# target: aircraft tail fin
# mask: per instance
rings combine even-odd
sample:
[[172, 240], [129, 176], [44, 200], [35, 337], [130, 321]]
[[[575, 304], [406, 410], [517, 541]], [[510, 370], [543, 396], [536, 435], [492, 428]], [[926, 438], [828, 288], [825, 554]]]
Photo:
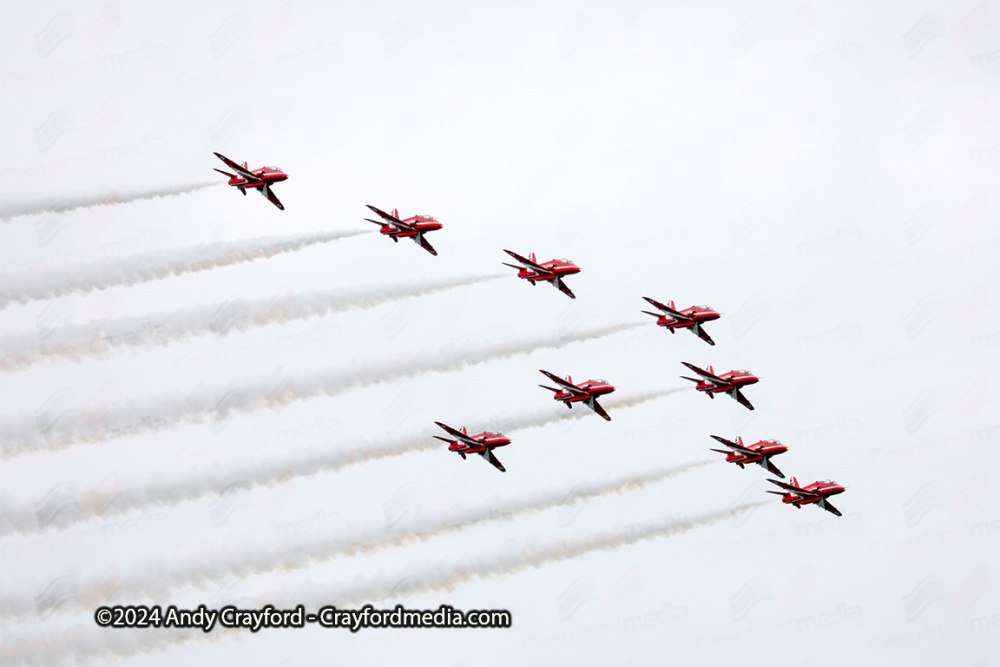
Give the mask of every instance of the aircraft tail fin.
[[461, 430], [462, 430], [463, 435], [468, 435], [467, 429], [464, 425]]
[[799, 485], [797, 481], [797, 478], [793, 476], [790, 481], [790, 483], [793, 487], [794, 486], [798, 487]]
[[530, 255], [530, 259], [532, 263], [536, 263], [537, 264], [536, 256], [535, 253], [532, 252]]
[[244, 169], [248, 170], [248, 165], [247, 161], [244, 161], [243, 166]]

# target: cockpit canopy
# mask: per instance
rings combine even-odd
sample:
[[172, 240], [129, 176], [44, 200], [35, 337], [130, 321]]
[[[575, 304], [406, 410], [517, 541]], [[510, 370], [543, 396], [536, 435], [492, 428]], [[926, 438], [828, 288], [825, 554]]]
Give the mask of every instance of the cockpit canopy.
[[606, 380], [598, 378], [594, 378], [594, 379], [589, 380], [589, 382], [594, 383], [609, 384]]
[[265, 166], [265, 169], [267, 169], [271, 171], [282, 171], [279, 167], [275, 166]]
[[433, 221], [437, 221], [435, 220], [437, 219], [432, 216], [424, 214], [417, 214], [417, 217], [427, 220]]
[[751, 373], [745, 369], [736, 369], [736, 370], [732, 372], [737, 373], [749, 375]]
[[708, 310], [710, 311], [715, 310], [711, 307], [706, 305], [697, 305], [693, 307], [703, 310]]
[[575, 264], [571, 261], [565, 258], [557, 258], [553, 261], [559, 262], [561, 263], [575, 266]]
[[486, 431], [486, 434], [489, 435], [496, 436], [505, 437], [503, 433], [498, 431]]

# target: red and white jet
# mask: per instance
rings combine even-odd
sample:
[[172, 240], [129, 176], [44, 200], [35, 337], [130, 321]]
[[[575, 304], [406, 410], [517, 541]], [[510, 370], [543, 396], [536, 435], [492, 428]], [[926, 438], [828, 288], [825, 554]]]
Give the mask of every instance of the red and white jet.
[[786, 491], [766, 491], [769, 493], [782, 496], [782, 503], [791, 504], [800, 509], [803, 504], [814, 504], [838, 516], [842, 516], [841, 512], [827, 501], [828, 497], [845, 492], [846, 488], [830, 480], [820, 481], [804, 486], [799, 486], [796, 478], [792, 477], [789, 484], [775, 480], [767, 480], [780, 487]]
[[238, 188], [245, 197], [247, 188], [255, 189], [262, 193], [272, 203], [281, 210], [285, 208], [271, 190], [271, 184], [287, 180], [288, 176], [278, 167], [267, 166], [254, 170], [249, 170], [245, 161], [241, 166], [217, 152], [213, 153], [228, 166], [237, 173], [233, 174], [217, 169], [213, 170], [230, 177], [228, 184]]
[[554, 388], [543, 385], [539, 386], [553, 392], [555, 400], [564, 402], [567, 407], [571, 409], [573, 403], [578, 402], [584, 403], [604, 419], [610, 421], [610, 417], [603, 408], [597, 402], [598, 397], [615, 391], [615, 387], [603, 379], [591, 379], [575, 385], [569, 375], [565, 380], [547, 371], [539, 369], [541, 373], [560, 386], [560, 388]]
[[449, 451], [457, 452], [464, 460], [467, 454], [478, 454], [502, 472], [505, 472], [505, 468], [491, 451], [495, 448], [509, 445], [511, 440], [501, 433], [485, 431], [477, 435], [470, 436], [464, 426], [459, 430], [454, 429], [440, 422], [434, 422], [454, 438], [451, 439], [439, 436], [432, 437], [449, 443]]
[[740, 390], [741, 387], [757, 383], [760, 379], [743, 369], [733, 370], [716, 376], [711, 365], [707, 372], [687, 362], [681, 362], [687, 367], [701, 376], [701, 380], [684, 376], [680, 377], [697, 383], [696, 389], [705, 393], [712, 399], [716, 393], [727, 393], [750, 410], [754, 410], [753, 406]]
[[762, 440], [750, 445], [744, 445], [741, 437], [737, 437], [736, 442], [729, 441], [719, 436], [711, 435], [716, 440], [731, 449], [729, 450], [712, 449], [712, 451], [727, 454], [726, 461], [737, 464], [742, 470], [746, 464], [755, 463], [783, 479], [785, 475], [769, 460], [773, 456], [787, 452], [787, 447], [776, 440]]
[[678, 328], [688, 328], [707, 343], [714, 346], [714, 341], [702, 327], [702, 323], [719, 319], [720, 314], [707, 306], [693, 306], [679, 311], [672, 300], [666, 305], [647, 297], [642, 297], [648, 302], [663, 313], [657, 313], [646, 311], [641, 312], [657, 317], [657, 325], [666, 327], [673, 335]]
[[369, 219], [365, 220], [381, 226], [380, 232], [391, 237], [394, 242], [398, 242], [399, 238], [410, 238], [430, 253], [436, 256], [437, 252], [424, 237], [424, 234], [441, 229], [443, 225], [430, 215], [418, 215], [405, 219], [400, 219], [398, 210], [394, 209], [391, 214], [385, 212], [371, 205], [365, 205], [382, 218], [382, 222]]
[[550, 282], [566, 295], [575, 299], [575, 294], [562, 282], [562, 277], [579, 273], [580, 268], [567, 259], [555, 259], [545, 262], [537, 262], [535, 254], [531, 253], [530, 258], [525, 258], [505, 248], [505, 252], [524, 266], [517, 266], [503, 262], [504, 265], [518, 270], [518, 277], [527, 280], [534, 286], [538, 281]]

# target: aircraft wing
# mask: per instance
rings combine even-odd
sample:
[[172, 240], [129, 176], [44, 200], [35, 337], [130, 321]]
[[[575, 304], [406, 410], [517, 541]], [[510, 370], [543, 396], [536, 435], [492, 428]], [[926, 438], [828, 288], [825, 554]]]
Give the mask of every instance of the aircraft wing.
[[393, 224], [398, 224], [402, 222], [399, 219], [392, 215], [381, 210], [376, 207], [370, 205], [366, 205], [367, 209], [368, 208], [377, 214], [384, 220]]
[[440, 422], [434, 422], [449, 434], [458, 440], [470, 446], [482, 446], [479, 442], [470, 437], [466, 434]]
[[215, 152], [214, 154], [228, 166], [245, 179], [259, 181], [259, 177], [258, 177], [240, 165], [229, 159], [219, 153]]
[[754, 407], [738, 388], [734, 388], [733, 393], [734, 398], [742, 405], [746, 407], [750, 410], [754, 410]]
[[765, 457], [762, 461], [762, 463], [766, 468], [770, 472], [782, 478], [786, 476], [770, 461], [770, 459]]
[[555, 282], [556, 285], [559, 290], [571, 298], [575, 299], [575, 295], [565, 283], [558, 277]]
[[709, 344], [714, 346], [715, 344], [711, 337], [709, 335], [699, 324], [694, 324], [693, 330], [697, 336]]
[[394, 216], [381, 210], [376, 207], [369, 205], [365, 205], [371, 210], [377, 214], [386, 222], [391, 224], [404, 231], [414, 231], [415, 228], [411, 224], [406, 223]]
[[681, 362], [681, 363], [704, 378], [709, 380], [715, 383], [724, 385], [727, 384], [724, 380], [713, 374], [703, 370], [687, 362]]
[[544, 374], [548, 378], [562, 387], [566, 390], [577, 395], [585, 395], [587, 393], [571, 383], [547, 371], [540, 369], [540, 372]]
[[820, 500], [817, 504], [823, 509], [836, 515], [837, 516], [842, 516], [842, 513], [834, 506], [824, 499], [825, 500]]
[[590, 408], [596, 413], [608, 421], [611, 421], [611, 417], [607, 413], [602, 406], [601, 407], [593, 397], [587, 403]]
[[416, 237], [421, 247], [428, 251], [431, 255], [437, 256], [438, 254], [431, 244], [427, 241], [423, 234], [420, 234]]
[[536, 263], [512, 251], [506, 249], [503, 251], [525, 266], [532, 268], [540, 272], [548, 273], [548, 270]]
[[808, 491], [794, 485], [769, 479], [768, 481], [785, 490], [796, 494], [803, 497], [818, 497], [818, 494]]
[[711, 435], [712, 438], [732, 449], [740, 453], [747, 455], [756, 455], [759, 453], [740, 445], [736, 442], [730, 441], [719, 436]]
[[658, 309], [662, 311], [674, 319], [681, 321], [691, 321], [691, 318], [668, 306], [648, 297], [643, 297], [645, 300]]
[[502, 472], [505, 472], [505, 468], [492, 452], [492, 450], [487, 450], [484, 454], [484, 456], [491, 464]]
[[262, 191], [269, 201], [276, 206], [279, 210], [284, 210], [284, 206], [276, 196], [271, 188], [266, 185], [262, 187]]

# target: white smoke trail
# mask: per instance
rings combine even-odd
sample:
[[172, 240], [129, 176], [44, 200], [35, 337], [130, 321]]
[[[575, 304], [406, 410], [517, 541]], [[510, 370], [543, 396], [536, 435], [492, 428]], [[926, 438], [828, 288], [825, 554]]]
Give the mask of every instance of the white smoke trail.
[[[0, 536], [12, 533], [28, 534], [40, 532], [50, 528], [64, 528], [92, 519], [97, 514], [104, 519], [136, 510], [180, 504], [207, 496], [241, 492], [258, 486], [278, 484], [319, 474], [335, 472], [350, 466], [422, 451], [441, 451], [440, 442], [425, 434], [408, 438], [376, 443], [347, 450], [335, 449], [335, 443], [322, 443], [302, 453], [280, 459], [268, 459], [226, 467], [214, 466], [202, 472], [167, 479], [158, 474], [154, 479], [135, 482], [124, 481], [112, 489], [99, 487], [72, 494], [74, 498], [97, 498], [84, 509], [82, 501], [67, 503], [78, 507], [78, 512], [66, 511], [65, 489], [58, 487], [36, 501], [18, 501], [6, 495], [0, 496]], [[530, 415], [516, 416], [505, 420], [503, 426], [509, 432], [544, 426], [561, 421], [595, 416], [586, 409], [570, 412], [551, 406], [546, 410], [540, 410]], [[632, 407], [686, 389], [686, 387], [637, 394], [618, 401], [606, 400], [607, 409]], [[57, 518], [48, 517], [47, 507], [58, 507]], [[99, 511], [90, 511], [91, 505]]]
[[42, 448], [60, 449], [74, 444], [103, 442], [111, 439], [170, 429], [184, 423], [198, 423], [210, 418], [224, 419], [233, 414], [250, 412], [264, 408], [278, 410], [293, 401], [322, 396], [332, 397], [347, 391], [371, 385], [398, 381], [433, 372], [459, 371], [469, 366], [528, 354], [543, 349], [558, 349], [571, 344], [603, 338], [645, 324], [621, 324], [587, 330], [564, 336], [550, 334], [486, 349], [443, 349], [432, 355], [421, 355], [418, 361], [401, 361], [376, 367], [364, 366], [345, 371], [323, 370], [284, 380], [276, 387], [272, 378], [247, 381], [225, 388], [172, 393], [143, 400], [110, 402], [84, 409], [67, 409], [57, 392], [38, 410], [9, 417], [0, 422], [0, 457], [7, 458]]
[[[195, 560], [157, 559], [136, 565], [124, 572], [116, 571], [113, 584], [115, 603], [120, 604], [137, 604], [148, 601], [164, 600], [179, 589], [187, 586], [204, 587], [208, 582], [251, 576], [278, 570], [302, 569], [340, 555], [366, 555], [378, 550], [426, 541], [486, 523], [512, 521], [527, 515], [626, 492], [635, 491], [717, 462], [712, 460], [661, 468], [595, 482], [590, 481], [492, 502], [473, 507], [463, 506], [448, 516], [420, 517], [387, 530], [358, 528], [353, 531], [285, 539], [272, 547], [255, 546], [210, 562]], [[0, 618], [33, 617], [38, 613], [40, 595], [0, 589]], [[106, 573], [81, 581], [73, 577], [75, 590], [99, 590]], [[59, 606], [59, 611], [70, 611], [74, 605]]]
[[567, 539], [509, 547], [474, 558], [463, 557], [450, 563], [432, 563], [422, 568], [410, 566], [398, 573], [380, 575], [346, 585], [335, 585], [312, 583], [302, 587], [299, 592], [283, 600], [282, 604], [303, 604], [311, 609], [328, 604], [340, 607], [398, 599], [410, 595], [450, 589], [459, 584], [473, 579], [509, 576], [529, 569], [576, 558], [598, 551], [614, 550], [646, 540], [680, 535], [696, 528], [710, 526], [766, 503], [762, 501], [685, 519], [667, 518], [640, 523], [631, 524]]
[[190, 184], [133, 190], [112, 190], [98, 195], [67, 198], [52, 198], [18, 202], [0, 202], [0, 221], [7, 221], [18, 216], [38, 215], [44, 213], [59, 213], [81, 208], [116, 205], [136, 201], [175, 196], [185, 194], [216, 185], [220, 185], [220, 181], [204, 181]]
[[[347, 583], [310, 582], [291, 595], [282, 595], [282, 600], [271, 600], [263, 596], [258, 600], [259, 606], [270, 603], [287, 609], [301, 603], [311, 612], [324, 605], [333, 605], [340, 609], [360, 607], [365, 604], [392, 603], [408, 596], [452, 589], [469, 581], [511, 576], [527, 570], [574, 559], [596, 552], [616, 550], [643, 541], [680, 536], [697, 528], [712, 526], [763, 504], [758, 502], [683, 519], [669, 518], [622, 526], [569, 538], [522, 545], [511, 545], [494, 552], [474, 557], [464, 556], [447, 563], [436, 561], [423, 566], [409, 565], [397, 572], [380, 574]], [[241, 636], [217, 627], [209, 635], [199, 630], [133, 630], [95, 631], [91, 622], [90, 631], [59, 629], [69, 639], [40, 651], [20, 655], [28, 664], [53, 665], [72, 660], [80, 661], [96, 659], [121, 658], [160, 651], [190, 640], [209, 638], [217, 633], [230, 636]], [[6, 639], [14, 646], [18, 645], [19, 637], [11, 635]]]
[[0, 339], [0, 348], [3, 352], [0, 368], [8, 372], [25, 370], [39, 364], [66, 360], [77, 361], [102, 357], [114, 349], [169, 344], [207, 335], [225, 336], [231, 333], [269, 324], [326, 316], [355, 309], [366, 309], [397, 300], [428, 295], [460, 287], [498, 279], [505, 276], [494, 275], [443, 280], [418, 284], [372, 286], [365, 289], [316, 291], [256, 300], [239, 299], [178, 310], [112, 320], [102, 320], [44, 330], [44, 338], [39, 331], [7, 334]]
[[0, 287], [0, 309], [14, 302], [20, 303], [63, 296], [74, 293], [86, 293], [118, 286], [127, 286], [193, 272], [204, 271], [299, 250], [309, 246], [367, 233], [367, 229], [345, 232], [332, 232], [266, 237], [228, 242], [218, 242], [107, 260], [78, 266], [72, 266], [14, 281]]

